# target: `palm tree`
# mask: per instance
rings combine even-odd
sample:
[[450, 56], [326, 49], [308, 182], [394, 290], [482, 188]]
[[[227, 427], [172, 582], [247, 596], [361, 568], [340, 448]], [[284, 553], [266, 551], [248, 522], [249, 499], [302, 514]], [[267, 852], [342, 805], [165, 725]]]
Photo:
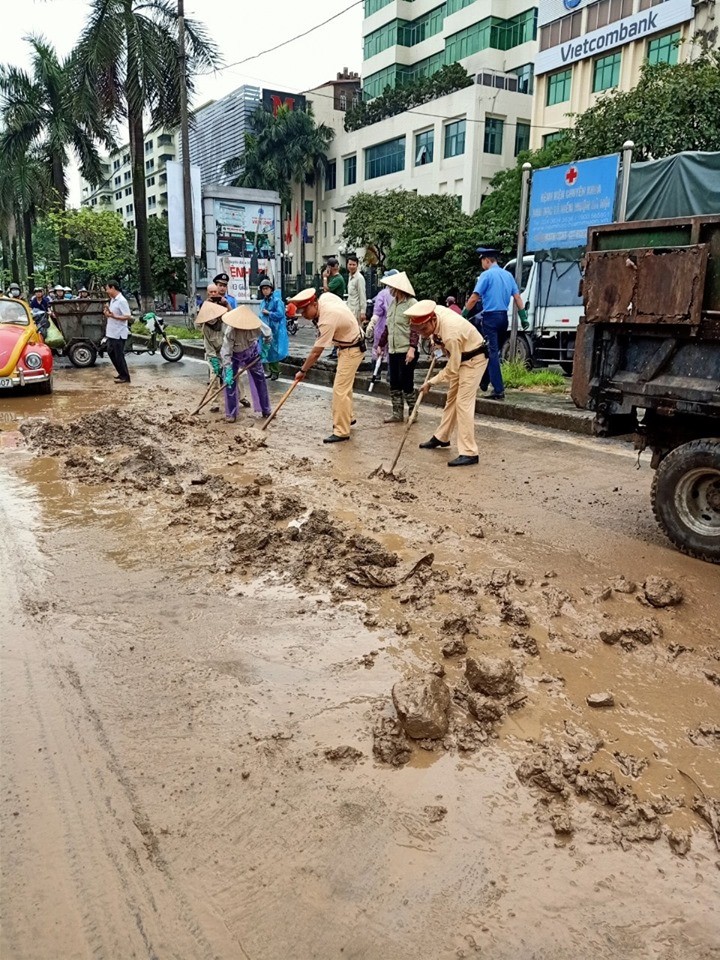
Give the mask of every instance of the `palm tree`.
[[[4, 127], [0, 142], [0, 150], [15, 171], [15, 180], [28, 203], [23, 202], [29, 212], [32, 205], [30, 198], [32, 165], [37, 162], [45, 166], [53, 189], [52, 206], [64, 211], [66, 205], [68, 189], [66, 176], [71, 154], [78, 160], [83, 177], [93, 184], [102, 179], [102, 167], [96, 141], [109, 148], [113, 141], [107, 127], [98, 120], [98, 111], [92, 109], [94, 95], [79, 95], [74, 84], [74, 56], [60, 60], [53, 46], [42, 37], [26, 37], [31, 49], [30, 72], [14, 67], [0, 69], [0, 106]], [[66, 283], [69, 254], [67, 241], [61, 236], [59, 241], [61, 270]]]
[[[88, 97], [96, 92], [107, 120], [127, 120], [133, 176], [133, 186], [140, 292], [145, 308], [149, 310], [153, 292], [147, 224], [144, 148], [144, 112], [148, 114], [152, 126], [176, 127], [180, 121], [180, 101], [181, 77], [178, 38], [178, 17], [174, 4], [166, 0], [91, 0], [91, 11], [77, 49], [79, 87]], [[217, 64], [219, 59], [217, 49], [202, 26], [190, 20], [185, 20], [188, 71], [187, 90], [192, 94], [192, 74]]]
[[[232, 185], [261, 189], [277, 190], [281, 197], [281, 208], [290, 209], [293, 184], [300, 184], [302, 217], [304, 221], [306, 186], [315, 187], [315, 252], [318, 248], [318, 235], [317, 224], [320, 185], [327, 167], [327, 152], [335, 134], [329, 126], [316, 123], [310, 105], [306, 111], [294, 110], [281, 106], [275, 116], [260, 107], [251, 118], [251, 131], [245, 135], [245, 151], [241, 156], [228, 162], [225, 169], [229, 173], [238, 173]], [[306, 268], [304, 231], [301, 243], [302, 271]]]

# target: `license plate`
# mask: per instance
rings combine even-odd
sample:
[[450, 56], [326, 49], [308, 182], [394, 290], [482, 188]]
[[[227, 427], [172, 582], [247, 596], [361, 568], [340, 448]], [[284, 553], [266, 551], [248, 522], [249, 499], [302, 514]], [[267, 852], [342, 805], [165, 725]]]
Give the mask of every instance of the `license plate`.
[[8, 378], [0, 378], [0, 389], [7, 388], [13, 388], [13, 383], [12, 379]]

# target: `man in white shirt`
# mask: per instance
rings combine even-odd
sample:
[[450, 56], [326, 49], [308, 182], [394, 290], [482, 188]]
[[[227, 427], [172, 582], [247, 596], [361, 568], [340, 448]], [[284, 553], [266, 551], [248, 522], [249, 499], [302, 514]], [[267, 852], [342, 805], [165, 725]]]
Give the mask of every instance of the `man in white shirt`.
[[108, 355], [118, 375], [115, 379], [115, 383], [130, 383], [130, 377], [125, 358], [125, 343], [129, 334], [129, 324], [132, 319], [132, 315], [128, 302], [121, 292], [118, 281], [112, 280], [106, 284], [106, 291], [110, 299], [109, 304], [105, 306], [103, 311], [107, 320], [106, 329], [106, 338]]
[[367, 302], [366, 285], [365, 279], [363, 275], [359, 270], [359, 263], [356, 254], [351, 254], [347, 260], [348, 274], [349, 272], [347, 306], [362, 325], [366, 319], [365, 315]]

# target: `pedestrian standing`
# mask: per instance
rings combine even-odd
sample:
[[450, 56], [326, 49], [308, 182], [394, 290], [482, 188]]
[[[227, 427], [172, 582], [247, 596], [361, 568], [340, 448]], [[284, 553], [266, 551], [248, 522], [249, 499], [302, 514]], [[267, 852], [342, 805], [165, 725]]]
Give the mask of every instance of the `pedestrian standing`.
[[462, 317], [468, 317], [478, 300], [482, 300], [481, 330], [488, 347], [489, 359], [485, 381], [480, 388], [487, 389], [487, 378], [492, 383], [493, 392], [487, 399], [502, 401], [505, 397], [500, 360], [500, 350], [508, 330], [508, 309], [512, 299], [517, 304], [519, 317], [524, 329], [527, 324], [527, 314], [515, 280], [512, 274], [499, 266], [497, 260], [500, 252], [494, 248], [480, 247], [476, 249], [481, 258], [482, 272], [478, 278], [475, 288], [462, 313]]
[[[334, 257], [331, 257], [327, 260], [325, 269], [322, 276], [323, 292], [328, 292], [333, 294], [342, 300], [344, 300], [346, 292], [346, 287], [344, 279], [340, 273], [338, 260]], [[337, 360], [338, 355], [337, 350], [334, 346], [329, 355], [329, 359]]]
[[271, 338], [271, 331], [248, 306], [241, 305], [223, 315], [224, 333], [221, 351], [221, 359], [223, 370], [223, 381], [226, 387], [225, 402], [226, 422], [236, 422], [238, 409], [237, 372], [252, 363], [248, 373], [254, 410], [266, 417], [270, 415], [271, 411], [266, 381], [261, 363], [259, 341], [261, 336], [268, 342]]
[[367, 303], [367, 294], [365, 278], [359, 269], [359, 261], [356, 255], [352, 254], [347, 257], [347, 264], [349, 276], [348, 283], [348, 290], [347, 305], [356, 318], [361, 324], [365, 322], [365, 315]]
[[421, 337], [432, 337], [448, 358], [447, 364], [439, 373], [419, 389], [424, 396], [434, 384], [447, 383], [447, 395], [440, 426], [429, 440], [419, 445], [421, 449], [449, 448], [451, 434], [457, 429], [458, 456], [447, 463], [450, 468], [478, 464], [479, 456], [474, 427], [475, 403], [479, 383], [488, 363], [486, 346], [482, 337], [473, 325], [447, 308], [427, 299], [406, 310], [406, 314]]
[[131, 381], [125, 357], [125, 347], [129, 332], [129, 324], [132, 319], [132, 315], [128, 302], [121, 292], [119, 282], [115, 280], [109, 280], [106, 286], [106, 291], [111, 301], [103, 307], [103, 312], [106, 319], [106, 333], [107, 353], [117, 373], [115, 383], [130, 383]]
[[281, 292], [274, 289], [272, 281], [268, 278], [264, 278], [260, 284], [260, 292], [262, 296], [261, 309], [261, 315], [265, 323], [270, 327], [272, 334], [272, 342], [263, 348], [263, 362], [267, 364], [269, 372], [267, 376], [272, 380], [278, 380], [280, 371], [280, 363], [288, 355], [289, 347], [286, 314]]
[[448, 296], [446, 299], [446, 306], [451, 310], [459, 315], [463, 314], [461, 308], [457, 304], [455, 296]]
[[[213, 277], [213, 282], [217, 287], [219, 296], [224, 298], [230, 309], [235, 309], [237, 306], [236, 298], [228, 292], [229, 284], [229, 276], [226, 272], [222, 272]], [[239, 380], [237, 383], [237, 392], [240, 405], [247, 409], [251, 406], [250, 402], [245, 395], [245, 389], [243, 381]]]
[[385, 276], [381, 282], [391, 290], [391, 300], [387, 312], [386, 328], [381, 337], [375, 354], [380, 358], [387, 347], [389, 368], [392, 411], [384, 423], [404, 422], [404, 403], [407, 403], [410, 414], [417, 398], [414, 386], [414, 375], [417, 364], [419, 336], [416, 328], [412, 326], [406, 314], [407, 310], [417, 303], [412, 285], [405, 272], [401, 272], [389, 277]]
[[332, 413], [333, 417], [333, 433], [322, 441], [326, 443], [334, 443], [349, 440], [353, 407], [352, 399], [355, 375], [363, 359], [365, 351], [365, 341], [359, 322], [341, 299], [332, 293], [321, 294], [319, 298], [314, 288], [308, 288], [290, 299], [301, 313], [315, 324], [318, 330], [318, 338], [295, 378], [298, 383], [304, 380], [307, 373], [320, 357], [324, 349], [331, 344], [338, 350], [338, 361], [333, 387]]
[[[373, 302], [372, 315], [365, 329], [366, 339], [372, 344], [373, 354], [376, 354], [378, 345], [386, 326], [387, 318], [387, 310], [392, 298], [390, 287], [385, 286], [378, 293]], [[384, 273], [384, 280], [399, 273], [394, 269], [390, 269]], [[383, 356], [387, 359], [387, 348]]]
[[206, 360], [214, 377], [220, 377], [222, 368], [221, 355], [224, 333], [222, 316], [229, 311], [227, 301], [219, 296], [217, 285], [208, 283], [207, 292], [207, 299], [201, 306], [195, 319], [195, 325], [202, 328]]

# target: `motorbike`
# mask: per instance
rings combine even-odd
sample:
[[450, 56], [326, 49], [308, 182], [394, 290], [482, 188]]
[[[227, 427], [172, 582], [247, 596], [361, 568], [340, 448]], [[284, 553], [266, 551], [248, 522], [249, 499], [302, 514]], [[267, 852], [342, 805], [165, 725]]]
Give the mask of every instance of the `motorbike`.
[[288, 333], [293, 336], [297, 334], [299, 327], [296, 317], [288, 316], [286, 319], [286, 324]]
[[131, 352], [135, 354], [147, 353], [151, 355], [155, 354], [158, 349], [163, 359], [169, 362], [176, 362], [183, 358], [184, 352], [183, 346], [176, 338], [168, 337], [165, 331], [165, 321], [154, 312], [150, 312], [144, 315], [142, 319], [148, 331], [149, 339], [147, 344], [133, 342]]

